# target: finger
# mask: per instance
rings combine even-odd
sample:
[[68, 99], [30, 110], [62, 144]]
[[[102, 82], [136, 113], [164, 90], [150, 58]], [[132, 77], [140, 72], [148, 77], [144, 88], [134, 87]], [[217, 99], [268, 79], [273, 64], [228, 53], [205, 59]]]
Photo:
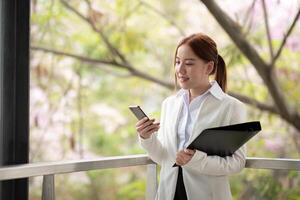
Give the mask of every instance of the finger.
[[180, 153], [177, 155], [177, 158], [181, 160], [183, 163], [186, 159], [186, 158], [184, 154]]
[[184, 156], [183, 157], [183, 161], [185, 165], [190, 159], [190, 156], [186, 155]]
[[160, 122], [156, 122], [152, 124], [160, 125]]
[[143, 134], [145, 134], [145, 135], [149, 136], [158, 131], [159, 128], [155, 128], [151, 129]]
[[178, 155], [182, 156], [186, 156], [190, 155], [186, 153], [185, 150], [179, 150], [181, 151], [177, 152]]
[[176, 160], [177, 158], [180, 159], [182, 158], [182, 155], [179, 151], [176, 155]]
[[184, 164], [185, 164], [191, 160], [192, 156], [188, 154], [184, 153], [183, 153], [179, 155]]
[[176, 165], [181, 166], [183, 165], [179, 162], [177, 161], [176, 161]]
[[160, 124], [160, 121], [155, 120], [154, 122], [158, 124]]
[[184, 153], [184, 150], [181, 150], [177, 152], [177, 155], [180, 154]]
[[149, 120], [145, 122], [139, 126], [136, 127], [137, 131], [140, 132], [144, 130], [144, 129], [150, 125], [152, 125], [153, 122], [150, 120]]
[[188, 161], [185, 157], [180, 157], [178, 158], [180, 165], [181, 163], [181, 166], [186, 164]]
[[148, 126], [153, 124], [154, 120], [149, 120], [145, 122], [140, 126], [144, 128]]
[[190, 156], [194, 155], [195, 151], [190, 149], [184, 149], [184, 153], [190, 155]]
[[152, 134], [158, 131], [159, 129], [159, 127], [152, 129], [147, 132], [150, 134]]
[[141, 125], [147, 121], [150, 120], [146, 117], [143, 118], [136, 123], [136, 126], [140, 126]]
[[176, 156], [182, 156], [183, 152], [182, 150], [178, 152], [177, 152]]
[[145, 131], [144, 130], [141, 132], [139, 134], [146, 138], [150, 137], [154, 132], [158, 131], [159, 127], [156, 127], [149, 130]]
[[145, 133], [153, 129], [155, 129], [159, 128], [159, 126], [154, 124], [150, 125], [145, 128], [140, 132]]
[[148, 126], [148, 125], [153, 123], [154, 121], [155, 120], [151, 120], [146, 117], [142, 119], [136, 123], [136, 127], [139, 127]]
[[184, 165], [183, 164], [181, 159], [180, 158], [176, 158], [176, 164], [180, 166]]

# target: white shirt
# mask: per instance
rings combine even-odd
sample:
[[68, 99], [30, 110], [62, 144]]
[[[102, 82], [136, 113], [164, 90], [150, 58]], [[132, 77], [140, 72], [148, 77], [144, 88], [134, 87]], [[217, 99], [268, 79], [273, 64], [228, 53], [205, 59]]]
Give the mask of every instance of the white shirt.
[[178, 123], [177, 133], [178, 137], [178, 149], [181, 150], [187, 147], [187, 143], [190, 137], [195, 122], [196, 116], [199, 110], [199, 106], [200, 106], [209, 90], [200, 95], [195, 98], [190, 102], [189, 97], [189, 90], [185, 90], [181, 89], [183, 90], [178, 92], [178, 95], [182, 95], [183, 102], [183, 107], [181, 111]]
[[[246, 152], [245, 145], [239, 149], [231, 156], [224, 157], [214, 156], [209, 156], [204, 152], [197, 150], [192, 158], [186, 165], [182, 166], [183, 179], [188, 199], [193, 200], [205, 199], [206, 200], [232, 200], [228, 176], [239, 172], [244, 168], [246, 160]], [[157, 133], [152, 134], [150, 138], [146, 139], [139, 138], [141, 146], [145, 149], [152, 160], [161, 165], [160, 180], [156, 200], [173, 200], [175, 192], [178, 173], [178, 167], [172, 167], [175, 162], [178, 150], [177, 135], [177, 130], [180, 114], [184, 103], [182, 98], [179, 94], [168, 97], [163, 101], [160, 119], [161, 126]], [[244, 104], [238, 100], [222, 91], [218, 84], [213, 84], [210, 91], [201, 103], [198, 109], [194, 124], [189, 138], [187, 144], [194, 140], [204, 129], [219, 126], [223, 126], [238, 123], [242, 123], [246, 121], [246, 110]]]

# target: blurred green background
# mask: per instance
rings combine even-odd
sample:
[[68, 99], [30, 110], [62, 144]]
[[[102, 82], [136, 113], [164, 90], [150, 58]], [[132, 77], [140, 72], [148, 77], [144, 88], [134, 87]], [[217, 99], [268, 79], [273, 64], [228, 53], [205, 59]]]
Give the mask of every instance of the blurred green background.
[[[202, 32], [209, 35], [216, 41], [220, 53], [228, 65], [228, 91], [246, 103], [248, 111], [248, 120], [260, 120], [263, 130], [248, 143], [248, 157], [293, 158], [300, 158], [300, 86], [300, 25], [298, 21], [300, 4], [297, 0], [283, 1], [277, 0], [215, 1], [216, 5], [238, 25], [235, 30], [243, 36], [244, 44], [252, 47], [269, 71], [263, 74], [257, 72], [263, 68], [255, 62], [256, 57], [247, 55], [236, 46], [238, 40], [224, 31], [225, 25], [217, 22], [214, 15], [203, 2], [195, 0], [106, 0], [102, 1], [90, 0], [31, 0], [31, 52], [30, 65], [31, 69], [30, 96], [30, 162], [70, 160], [146, 153], [139, 146], [135, 129], [136, 120], [129, 110], [128, 105], [139, 105], [151, 116], [159, 120], [161, 103], [165, 97], [174, 93], [174, 76], [173, 63], [175, 47], [181, 38], [195, 32]], [[145, 199], [146, 167], [131, 167], [121, 169], [101, 170], [56, 176], [56, 198], [67, 200], [89, 199], [94, 200], [126, 199], [135, 200]], [[245, 169], [241, 173], [230, 177], [233, 199], [300, 199], [300, 172]], [[41, 199], [41, 178], [30, 178], [30, 200]]]

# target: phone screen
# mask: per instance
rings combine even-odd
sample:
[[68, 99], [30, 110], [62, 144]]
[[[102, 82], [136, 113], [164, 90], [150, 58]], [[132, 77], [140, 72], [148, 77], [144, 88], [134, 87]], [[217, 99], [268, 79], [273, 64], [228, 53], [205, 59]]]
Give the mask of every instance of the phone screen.
[[149, 119], [148, 117], [143, 111], [140, 107], [141, 106], [129, 106], [129, 108], [136, 117], [139, 121], [140, 120], [144, 118], [145, 117], [147, 117]]

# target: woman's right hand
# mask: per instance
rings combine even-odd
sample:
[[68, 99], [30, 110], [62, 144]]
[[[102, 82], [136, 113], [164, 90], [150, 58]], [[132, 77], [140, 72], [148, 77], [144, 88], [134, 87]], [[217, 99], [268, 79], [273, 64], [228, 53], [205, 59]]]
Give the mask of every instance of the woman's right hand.
[[150, 137], [154, 132], [158, 131], [160, 127], [160, 123], [154, 123], [155, 119], [148, 119], [147, 116], [136, 123], [136, 129], [138, 133], [141, 138], [146, 139], [150, 138]]

